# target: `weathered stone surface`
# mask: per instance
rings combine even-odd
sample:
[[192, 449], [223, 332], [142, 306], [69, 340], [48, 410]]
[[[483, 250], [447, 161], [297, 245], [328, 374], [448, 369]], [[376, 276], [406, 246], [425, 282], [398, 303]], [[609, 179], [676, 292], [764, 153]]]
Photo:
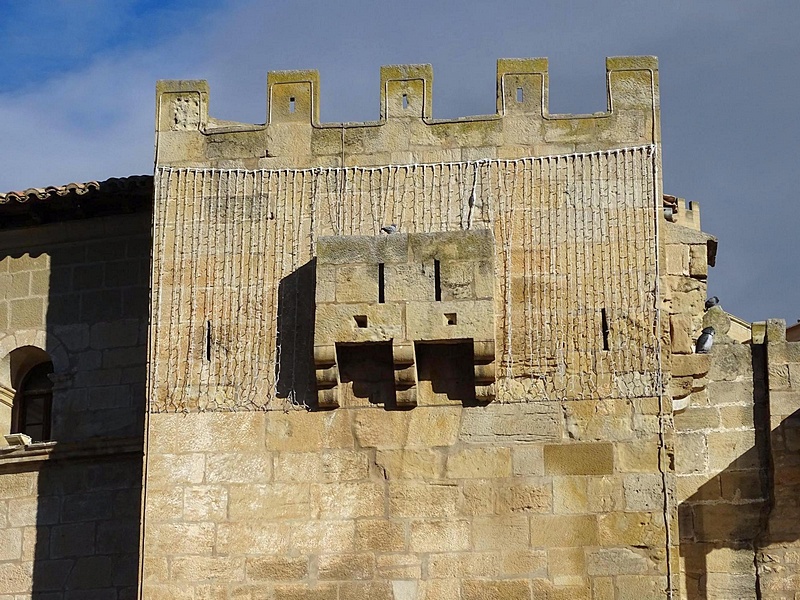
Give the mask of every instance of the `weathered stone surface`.
[[560, 439], [562, 434], [560, 408], [557, 403], [543, 403], [502, 405], [491, 404], [485, 407], [476, 407], [464, 412], [459, 436], [462, 441], [476, 443], [521, 442], [525, 443], [555, 441]]
[[591, 475], [610, 474], [613, 470], [613, 445], [606, 443], [577, 443], [579, 444], [545, 445], [544, 450], [544, 459], [545, 473], [555, 475]]

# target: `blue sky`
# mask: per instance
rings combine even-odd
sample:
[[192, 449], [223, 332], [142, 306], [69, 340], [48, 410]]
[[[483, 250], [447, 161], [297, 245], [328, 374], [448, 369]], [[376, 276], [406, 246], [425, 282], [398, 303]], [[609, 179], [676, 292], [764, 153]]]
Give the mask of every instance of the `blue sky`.
[[263, 123], [266, 114], [265, 83], [267, 70], [316, 67], [321, 75], [321, 115], [323, 121], [363, 121], [377, 118], [379, 65], [424, 62], [435, 69], [433, 116], [442, 118], [494, 112], [494, 79], [496, 58], [548, 56], [551, 71], [550, 112], [593, 112], [605, 109], [604, 58], [611, 55], [652, 54], [659, 56], [665, 192], [701, 202], [704, 230], [719, 237], [718, 267], [711, 269], [709, 291], [721, 297], [725, 309], [751, 321], [777, 316], [793, 323], [800, 317], [798, 209], [800, 119], [796, 109], [800, 80], [796, 75], [800, 58], [800, 3], [791, 0], [750, 2], [719, 0], [634, 1], [434, 0], [247, 1], [225, 0], [0, 0], [0, 34], [5, 42], [0, 59], [0, 121], [4, 142], [0, 157], [0, 189], [6, 190], [152, 172], [154, 93], [156, 79], [193, 78], [210, 80], [212, 115], [224, 119]]

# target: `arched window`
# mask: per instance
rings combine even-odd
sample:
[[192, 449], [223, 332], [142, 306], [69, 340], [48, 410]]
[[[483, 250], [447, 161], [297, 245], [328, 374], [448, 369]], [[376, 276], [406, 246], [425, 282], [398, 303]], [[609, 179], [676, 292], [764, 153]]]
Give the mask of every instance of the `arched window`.
[[12, 419], [12, 433], [23, 433], [31, 437], [32, 441], [46, 441], [50, 440], [51, 430], [52, 382], [48, 376], [53, 372], [53, 363], [48, 361], [36, 364], [28, 370], [23, 377], [21, 385], [17, 388], [17, 392], [14, 402], [14, 415]]

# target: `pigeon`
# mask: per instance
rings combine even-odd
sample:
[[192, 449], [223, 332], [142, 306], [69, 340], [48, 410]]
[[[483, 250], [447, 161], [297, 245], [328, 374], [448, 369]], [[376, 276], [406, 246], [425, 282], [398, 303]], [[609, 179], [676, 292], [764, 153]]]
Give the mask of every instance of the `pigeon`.
[[381, 226], [381, 231], [387, 234], [392, 234], [397, 232], [398, 228], [396, 224], [389, 224], [391, 225], [386, 225], [382, 227]]
[[705, 354], [710, 352], [713, 342], [715, 331], [713, 327], [705, 327], [697, 340], [695, 352], [698, 354]]
[[709, 310], [711, 308], [718, 305], [719, 303], [719, 299], [716, 295], [711, 297], [706, 300], [705, 305], [705, 310]]

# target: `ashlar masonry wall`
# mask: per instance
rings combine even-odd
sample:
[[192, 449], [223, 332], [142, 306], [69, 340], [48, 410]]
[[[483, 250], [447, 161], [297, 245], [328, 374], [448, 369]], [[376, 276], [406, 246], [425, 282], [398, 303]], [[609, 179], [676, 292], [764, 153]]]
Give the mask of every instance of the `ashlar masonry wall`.
[[[52, 432], [49, 440], [9, 449], [0, 437], [0, 572], [0, 598], [134, 598], [137, 591], [141, 500], [143, 428], [145, 401], [147, 312], [150, 253], [150, 214], [132, 214], [49, 224], [0, 232], [0, 382], [14, 399], [11, 351], [32, 346], [53, 360]], [[6, 420], [1, 434], [9, 434], [10, 421]]]
[[[653, 58], [632, 57], [607, 60], [609, 111], [595, 116], [550, 115], [547, 110], [547, 71], [544, 59], [498, 61], [498, 115], [441, 121], [431, 118], [432, 75], [427, 65], [384, 67], [381, 72], [381, 121], [357, 124], [318, 124], [318, 76], [312, 71], [269, 73], [269, 122], [264, 126], [218, 122], [207, 115], [208, 90], [204, 82], [160, 82], [157, 91], [157, 158], [149, 410], [146, 458], [142, 589], [144, 598], [220, 597], [433, 599], [663, 597], [677, 585], [676, 518], [666, 495], [672, 484], [668, 455], [670, 399], [661, 395], [661, 344], [669, 329], [659, 320], [658, 288], [660, 196], [657, 69]], [[315, 322], [315, 289], [345, 294], [347, 273], [378, 273], [361, 256], [352, 269], [337, 266], [337, 282], [321, 281], [315, 258], [320, 239], [376, 236], [390, 222], [411, 236], [490, 230], [494, 245], [493, 293], [479, 296], [494, 299], [494, 386], [492, 395], [418, 394], [411, 407], [366, 400], [323, 410], [311, 382], [326, 363], [313, 353], [313, 328], [298, 337], [288, 324]], [[347, 315], [356, 343], [364, 322]]]

